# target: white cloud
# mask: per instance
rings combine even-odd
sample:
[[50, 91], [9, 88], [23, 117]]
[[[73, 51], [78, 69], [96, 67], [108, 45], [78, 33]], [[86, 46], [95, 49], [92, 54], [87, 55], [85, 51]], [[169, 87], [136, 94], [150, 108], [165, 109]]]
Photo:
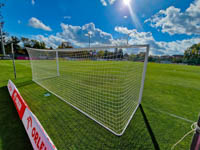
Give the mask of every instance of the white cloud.
[[190, 5], [185, 11], [181, 12], [182, 11], [178, 8], [176, 8], [173, 6], [170, 7], [165, 10], [161, 10], [149, 19], [148, 19], [144, 22], [150, 22], [152, 27], [154, 27], [160, 29], [164, 33], [169, 33], [170, 35], [179, 34], [196, 35], [200, 35], [200, 0], [195, 0], [194, 2], [190, 4]]
[[100, 2], [101, 2], [103, 6], [107, 6], [109, 3], [111, 5], [115, 3], [116, 0], [100, 0]]
[[161, 46], [161, 49], [160, 50], [166, 54], [183, 54], [186, 49], [194, 44], [196, 44], [200, 42], [200, 38], [189, 38], [191, 39], [178, 40], [170, 42], [156, 42], [157, 46], [158, 44], [160, 48]]
[[36, 38], [37, 40], [45, 42], [46, 46], [49, 47], [57, 48], [57, 46], [61, 44], [61, 43], [65, 41], [65, 40], [56, 36], [52, 35], [51, 35], [47, 37], [46, 37], [42, 35], [39, 35], [35, 36], [35, 40]]
[[129, 30], [128, 28], [124, 27], [115, 27], [115, 31], [123, 34], [131, 34], [129, 36], [132, 38], [134, 38], [138, 40], [140, 40], [144, 39], [145, 41], [148, 40], [154, 40], [154, 39], [151, 32], [139, 32], [135, 29]]
[[117, 0], [108, 0], [108, 1], [110, 5], [115, 4], [113, 3]]
[[88, 47], [88, 36], [85, 35], [88, 34], [89, 31], [90, 32], [92, 33], [91, 38], [91, 45], [101, 45], [112, 44], [112, 42], [113, 38], [111, 34], [105, 32], [100, 29], [95, 27], [94, 23], [84, 24], [86, 25], [80, 26], [74, 26], [62, 23], [61, 24], [62, 32], [55, 33], [57, 34], [44, 37], [46, 36], [40, 35], [36, 36], [36, 39], [41, 41], [45, 41], [49, 47], [51, 46], [55, 48], [63, 41], [67, 41], [72, 43], [74, 46], [79, 47]]
[[122, 18], [126, 19], [129, 17], [125, 16]]
[[[51, 35], [47, 36], [39, 35], [35, 36], [35, 39], [42, 41], [44, 41], [48, 47], [50, 47], [57, 48], [57, 47], [61, 42], [66, 41], [70, 42], [76, 47], [88, 47], [88, 36], [85, 35], [89, 32], [93, 33], [92, 34], [91, 39], [91, 46], [95, 46], [116, 45], [125, 45], [127, 41], [125, 36], [123, 39], [114, 39], [112, 35], [103, 31], [100, 29], [95, 27], [94, 23], [92, 23], [86, 24], [82, 26], [74, 26], [62, 23], [61, 24], [62, 31], [61, 32], [57, 32], [55, 35]], [[129, 44], [150, 44], [150, 54], [163, 55], [183, 54], [186, 49], [194, 44], [198, 43], [200, 42], [200, 38], [193, 38], [181, 40], [171, 41], [173, 42], [157, 41], [155, 40], [151, 32], [139, 32], [135, 29], [131, 29], [131, 30], [125, 27], [123, 27], [117, 26], [119, 27], [115, 27], [115, 31], [121, 34], [123, 34], [127, 36], [128, 33], [132, 33], [129, 37]]]
[[104, 0], [100, 0], [103, 6], [107, 6], [107, 2]]
[[30, 27], [41, 29], [47, 31], [52, 31], [52, 29], [48, 26], [41, 22], [41, 21], [34, 17], [30, 18], [29, 22], [29, 26], [32, 26]]
[[17, 23], [20, 24], [21, 24], [21, 20], [18, 20]]
[[62, 31], [61, 33], [57, 33], [57, 36], [67, 40], [69, 39], [74, 40], [80, 43], [83, 43], [88, 42], [88, 37], [84, 35], [88, 33], [88, 32], [92, 32], [91, 41], [95, 43], [95, 42], [99, 42], [103, 44], [104, 44], [108, 43], [109, 45], [111, 38], [112, 40], [112, 35], [108, 33], [102, 31], [102, 30], [95, 27], [94, 23], [84, 24], [86, 25], [80, 26], [74, 26], [62, 23], [61, 24]]
[[71, 16], [65, 16], [62, 18], [67, 19], [71, 19]]
[[35, 0], [33, 0], [31, 1], [32, 5], [35, 5]]
[[[186, 49], [194, 44], [195, 44], [200, 42], [200, 38], [194, 38], [181, 40], [171, 41], [173, 42], [156, 41], [153, 36], [152, 33], [148, 32], [138, 32], [138, 31], [134, 29], [130, 30], [125, 27], [115, 27], [115, 31], [120, 33], [123, 34], [127, 34], [132, 33], [130, 36], [129, 44], [150, 44], [151, 48], [151, 54], [164, 55], [182, 54], [183, 54]], [[125, 40], [121, 41], [119, 40], [116, 42], [121, 43], [119, 42], [124, 43], [126, 42]]]

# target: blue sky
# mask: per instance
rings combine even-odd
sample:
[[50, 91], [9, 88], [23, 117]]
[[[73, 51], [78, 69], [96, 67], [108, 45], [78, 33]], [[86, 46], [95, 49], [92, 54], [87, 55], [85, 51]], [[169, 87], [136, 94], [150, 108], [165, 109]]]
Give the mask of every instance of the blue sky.
[[[5, 1], [5, 6], [3, 9], [3, 14], [5, 22], [4, 29], [6, 31], [11, 35], [22, 37], [23, 36], [43, 41], [49, 46], [56, 47], [63, 41], [69, 41], [76, 47], [88, 47], [88, 37], [85, 35], [89, 32], [92, 32], [91, 43], [92, 41], [92, 46], [107, 45], [121, 45], [126, 43], [127, 34], [131, 33], [129, 40], [130, 44], [151, 44], [151, 53], [160, 55], [169, 54], [183, 54], [184, 50], [193, 44], [200, 42], [200, 0], [57, 0], [50, 0], [46, 1], [42, 0], [11, 0], [9, 1]], [[127, 1], [128, 4], [124, 4]]]

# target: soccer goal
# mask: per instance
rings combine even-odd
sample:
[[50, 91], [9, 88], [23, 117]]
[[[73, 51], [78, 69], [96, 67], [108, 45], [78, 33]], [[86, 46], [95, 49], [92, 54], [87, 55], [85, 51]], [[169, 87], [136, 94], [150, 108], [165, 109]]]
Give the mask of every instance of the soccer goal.
[[132, 45], [128, 46], [113, 46], [90, 48], [61, 49], [51, 50], [46, 50], [27, 48], [31, 63], [32, 71], [32, 80], [41, 86], [90, 118], [114, 134], [119, 136], [123, 134], [138, 107], [141, 102], [146, 71], [149, 49], [149, 45]]

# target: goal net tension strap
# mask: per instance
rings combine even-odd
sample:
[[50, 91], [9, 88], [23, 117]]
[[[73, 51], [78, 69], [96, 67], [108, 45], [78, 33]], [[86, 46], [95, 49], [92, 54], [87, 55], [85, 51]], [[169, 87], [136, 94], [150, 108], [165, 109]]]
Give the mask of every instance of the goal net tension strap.
[[199, 117], [196, 128], [196, 131], [193, 137], [192, 142], [190, 149], [193, 150], [199, 150], [200, 148], [200, 114]]

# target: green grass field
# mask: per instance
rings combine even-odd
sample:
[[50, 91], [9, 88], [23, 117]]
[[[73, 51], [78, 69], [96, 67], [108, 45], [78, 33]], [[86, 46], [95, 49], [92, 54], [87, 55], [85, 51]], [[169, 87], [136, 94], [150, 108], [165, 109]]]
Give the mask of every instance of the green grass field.
[[121, 134], [125, 128], [129, 120], [136, 108], [138, 104], [139, 95], [142, 77], [143, 67], [143, 63], [139, 62], [121, 61], [69, 61], [63, 60], [59, 62], [59, 76], [57, 73], [56, 61], [52, 60], [36, 60], [32, 61], [34, 73], [33, 76], [33, 80], [40, 85], [59, 96], [67, 102], [80, 109], [99, 122], [110, 129], [117, 134]]
[[[32, 110], [38, 118], [58, 149], [68, 149], [72, 150], [87, 149], [114, 149], [118, 150], [131, 149], [154, 149], [151, 138], [147, 129], [140, 109], [138, 109], [123, 136], [117, 137], [96, 123], [55, 96], [53, 94], [46, 98], [44, 95], [47, 91], [32, 81], [31, 72], [29, 61], [16, 61], [17, 76], [17, 80], [13, 79], [13, 70], [11, 61], [0, 61], [0, 129], [0, 150], [19, 149], [31, 149], [31, 146], [22, 124], [19, 119], [13, 103], [9, 96], [6, 86], [8, 79], [12, 79], [15, 83], [24, 98]], [[148, 66], [142, 102], [142, 105], [148, 120], [158, 143], [161, 149], [170, 149], [173, 144], [177, 142], [184, 134], [190, 130], [190, 126], [192, 123], [175, 117], [169, 114], [170, 113], [188, 119], [192, 121], [196, 121], [198, 116], [200, 104], [200, 67], [192, 66], [175, 65], [157, 64], [149, 63]], [[175, 148], [177, 149], [189, 149], [192, 135], [190, 135]]]

